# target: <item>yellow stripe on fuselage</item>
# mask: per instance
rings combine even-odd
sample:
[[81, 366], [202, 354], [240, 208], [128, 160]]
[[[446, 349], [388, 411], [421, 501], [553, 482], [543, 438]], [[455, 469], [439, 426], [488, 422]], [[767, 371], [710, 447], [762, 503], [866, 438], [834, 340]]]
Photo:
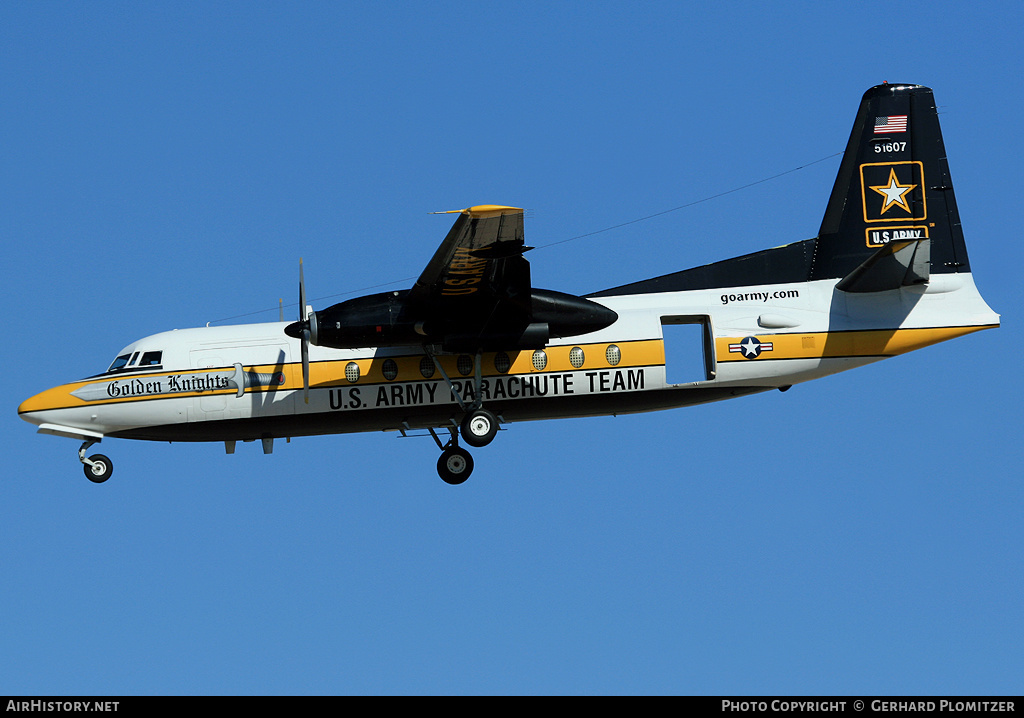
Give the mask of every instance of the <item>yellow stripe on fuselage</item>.
[[[647, 366], [664, 364], [664, 349], [662, 340], [646, 340], [608, 343], [549, 346], [542, 350], [544, 361], [540, 369], [534, 363], [535, 350], [522, 350], [510, 352], [486, 352], [481, 355], [481, 373], [483, 377], [507, 375], [522, 375], [583, 370]], [[310, 367], [310, 387], [326, 387], [368, 383], [372, 384], [399, 381], [416, 381], [443, 379], [431, 360], [423, 354], [406, 356], [372, 357], [348, 360], [334, 360], [312, 363]], [[475, 359], [471, 354], [447, 355], [437, 357], [445, 373], [452, 379], [473, 378], [475, 370]], [[347, 379], [345, 369], [350, 364], [355, 364], [359, 370], [357, 383]], [[616, 364], [611, 364], [606, 357], [610, 346], [618, 347], [620, 359]], [[581, 349], [583, 356], [583, 362], [574, 366], [570, 355], [573, 349]], [[509, 362], [509, 368], [498, 369], [499, 357]], [[392, 374], [385, 374], [385, 367], [393, 362]], [[301, 373], [296, 378], [301, 389]], [[428, 372], [421, 372], [421, 363]], [[294, 372], [299, 365], [291, 364]], [[283, 388], [296, 388], [292, 385]]]
[[[755, 335], [760, 341], [772, 344], [772, 350], [759, 353], [757, 361], [791, 359], [877, 357], [894, 356], [988, 328], [993, 325], [980, 326], [877, 330], [854, 330], [850, 331]], [[718, 362], [751, 361], [743, 352], [730, 351], [730, 347], [741, 343], [746, 337], [716, 338], [716, 358]]]
[[[609, 343], [550, 346], [543, 349], [543, 368], [534, 365], [534, 350], [484, 353], [481, 358], [481, 376], [524, 375], [615, 368], [628, 368], [664, 364], [664, 347], [660, 339]], [[167, 386], [172, 378], [180, 379], [228, 372], [232, 367], [218, 367], [169, 372], [103, 375], [53, 388], [31, 397], [19, 406], [19, 413], [87, 406], [166, 399], [236, 394], [236, 387], [199, 391], [146, 391], [144, 387], [138, 392], [85, 400], [71, 393], [85, 387], [117, 381], [127, 386], [136, 381]], [[423, 354], [341, 359], [312, 362], [310, 366], [310, 388], [316, 388], [433, 380], [444, 380], [432, 361]], [[286, 364], [246, 366], [246, 372], [283, 373], [285, 382], [274, 386], [253, 386], [244, 388], [246, 393], [302, 389], [302, 365], [294, 362]], [[470, 355], [437, 357], [446, 374], [454, 381], [475, 376], [475, 358]], [[583, 362], [577, 366], [573, 364], [570, 355], [574, 347], [583, 351]], [[608, 348], [617, 346], [620, 359], [614, 365], [608, 361]], [[503, 371], [498, 368], [500, 354], [506, 358], [510, 365]], [[425, 375], [420, 366], [424, 359], [429, 375]], [[348, 365], [355, 365], [359, 372], [353, 372]]]

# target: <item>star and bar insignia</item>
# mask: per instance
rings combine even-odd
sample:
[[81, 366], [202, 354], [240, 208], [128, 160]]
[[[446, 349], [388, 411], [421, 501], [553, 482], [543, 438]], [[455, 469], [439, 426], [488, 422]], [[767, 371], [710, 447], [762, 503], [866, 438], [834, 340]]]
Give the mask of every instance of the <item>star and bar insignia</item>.
[[773, 351], [773, 343], [769, 342], [763, 342], [758, 338], [754, 336], [747, 336], [739, 344], [729, 344], [729, 349], [730, 353], [742, 353], [743, 357], [749, 359], [756, 359], [763, 351]]

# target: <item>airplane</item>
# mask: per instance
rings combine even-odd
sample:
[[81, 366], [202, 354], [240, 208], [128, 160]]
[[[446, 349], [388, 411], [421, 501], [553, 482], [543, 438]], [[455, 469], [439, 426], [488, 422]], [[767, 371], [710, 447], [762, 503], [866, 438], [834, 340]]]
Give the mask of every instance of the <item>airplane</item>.
[[[813, 238], [580, 296], [532, 287], [524, 237], [524, 210], [504, 205], [478, 205], [455, 211], [455, 223], [411, 289], [360, 296], [317, 311], [307, 304], [302, 259], [299, 265], [299, 315], [296, 321], [174, 330], [142, 338], [121, 350], [105, 372], [43, 391], [19, 405], [19, 415], [43, 433], [82, 441], [78, 454], [87, 478], [99, 484], [111, 477], [113, 464], [104, 454], [85, 455], [92, 445], [109, 438], [178, 442], [223, 441], [230, 455], [238, 442], [260, 440], [266, 454], [278, 438], [371, 431], [431, 436], [440, 451], [437, 473], [448, 484], [462, 484], [475, 468], [468, 449], [488, 446], [502, 426], [521, 421], [655, 411], [778, 390], [999, 325], [1000, 319], [982, 299], [972, 277], [932, 90], [921, 85], [884, 83], [864, 93], [817, 236]], [[667, 341], [682, 324], [699, 333], [697, 375], [675, 382], [678, 357]]]

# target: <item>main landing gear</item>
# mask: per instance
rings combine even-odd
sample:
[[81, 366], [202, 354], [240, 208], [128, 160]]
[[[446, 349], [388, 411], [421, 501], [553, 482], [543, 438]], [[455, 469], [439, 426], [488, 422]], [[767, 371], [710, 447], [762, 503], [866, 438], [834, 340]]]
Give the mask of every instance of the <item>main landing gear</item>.
[[474, 400], [469, 405], [464, 401], [457, 387], [451, 380], [438, 360], [428, 349], [428, 354], [448, 385], [464, 413], [464, 417], [456, 430], [455, 426], [448, 427], [451, 437], [449, 441], [443, 444], [433, 429], [428, 430], [442, 452], [437, 464], [438, 475], [448, 484], [461, 484], [469, 478], [474, 466], [472, 457], [468, 451], [458, 445], [458, 439], [460, 434], [465, 443], [474, 448], [484, 447], [494, 439], [499, 429], [499, 420], [493, 413], [483, 408], [481, 387], [482, 383], [481, 356], [479, 352], [475, 355], [474, 378]]
[[495, 437], [499, 428], [498, 419], [490, 412], [485, 409], [478, 408], [466, 414], [460, 425], [460, 432], [463, 439], [468, 445], [478, 448], [488, 445]]
[[472, 457], [468, 451], [458, 445], [456, 431], [453, 426], [451, 430], [451, 440], [443, 445], [433, 429], [428, 430], [442, 451], [437, 463], [437, 470], [441, 479], [451, 485], [458, 485], [467, 480], [473, 471], [474, 463]]
[[472, 473], [474, 466], [473, 459], [469, 452], [458, 444], [459, 434], [468, 445], [479, 448], [485, 446], [492, 441], [498, 430], [498, 419], [490, 412], [484, 409], [476, 409], [467, 414], [457, 429], [453, 426], [449, 427], [451, 437], [447, 443], [442, 443], [433, 429], [429, 429], [430, 434], [434, 439], [442, 453], [437, 463], [437, 470], [441, 479], [450, 485], [457, 485], [466, 481]]
[[85, 476], [91, 481], [95, 483], [103, 483], [112, 476], [113, 466], [112, 462], [107, 456], [100, 454], [95, 454], [86, 458], [86, 451], [98, 441], [94, 439], [88, 439], [81, 446], [78, 453], [79, 459], [83, 465]]

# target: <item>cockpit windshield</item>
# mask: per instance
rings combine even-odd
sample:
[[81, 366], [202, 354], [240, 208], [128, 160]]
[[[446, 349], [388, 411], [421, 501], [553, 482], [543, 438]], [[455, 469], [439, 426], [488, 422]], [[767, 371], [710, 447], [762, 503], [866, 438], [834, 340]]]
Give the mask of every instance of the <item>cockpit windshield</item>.
[[161, 367], [162, 355], [162, 351], [149, 351], [141, 352], [141, 359], [139, 350], [117, 356], [105, 373], [110, 373], [126, 371], [132, 369], [149, 369]]
[[109, 372], [113, 372], [121, 370], [127, 366], [132, 355], [130, 354], [124, 354], [117, 357], [110, 366], [107, 371]]

